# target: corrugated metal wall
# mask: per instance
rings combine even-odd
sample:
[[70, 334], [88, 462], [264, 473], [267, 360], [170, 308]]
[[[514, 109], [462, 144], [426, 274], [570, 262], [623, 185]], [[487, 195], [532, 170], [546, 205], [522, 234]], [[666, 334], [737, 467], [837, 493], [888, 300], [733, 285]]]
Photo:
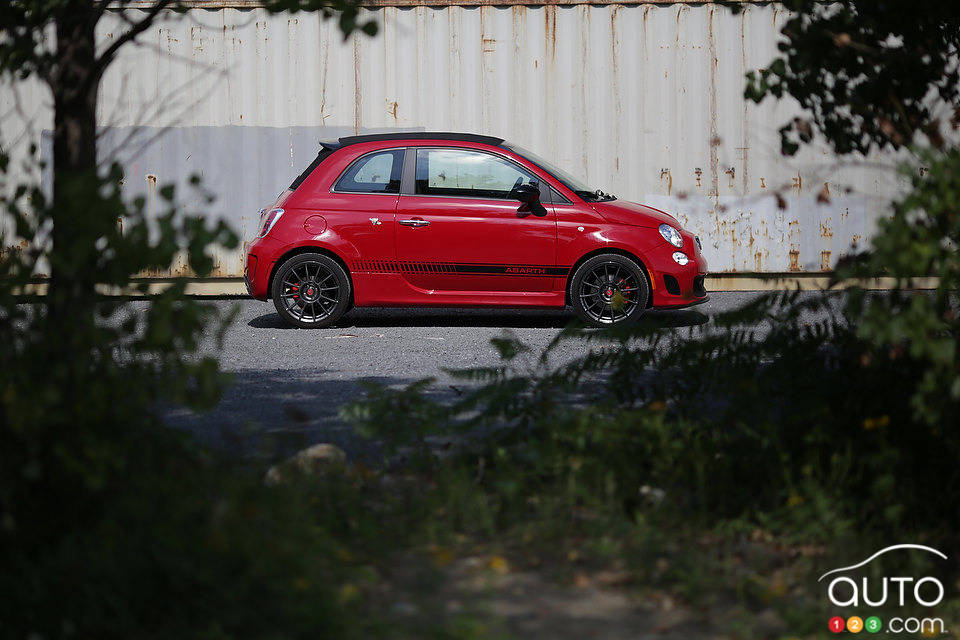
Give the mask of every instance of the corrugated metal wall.
[[[275, 197], [315, 154], [318, 138], [357, 132], [406, 129], [464, 131], [502, 136], [545, 156], [619, 197], [667, 209], [701, 236], [712, 271], [780, 272], [828, 270], [853, 242], [863, 243], [890, 197], [903, 185], [888, 167], [840, 164], [829, 154], [810, 149], [794, 160], [780, 157], [777, 128], [792, 116], [790, 104], [756, 106], [742, 100], [744, 72], [765, 65], [776, 53], [777, 32], [786, 12], [776, 4], [748, 5], [739, 16], [712, 4], [632, 4], [628, 5], [387, 7], [370, 11], [382, 26], [379, 36], [342, 38], [335, 24], [312, 14], [272, 15], [260, 9], [194, 9], [181, 16], [169, 15], [144, 36], [140, 47], [126, 49], [103, 83], [99, 124], [106, 128], [103, 153], [132, 138], [118, 156], [126, 167], [129, 192], [150, 192], [155, 183], [181, 182], [195, 172], [218, 197], [209, 214], [228, 218], [251, 239], [257, 210]], [[21, 151], [39, 130], [50, 127], [49, 99], [35, 83], [2, 89], [3, 140], [18, 139]], [[240, 251], [221, 256], [220, 275], [241, 274]], [[115, 14], [102, 23], [102, 39], [109, 40], [120, 21]], [[780, 209], [773, 191], [782, 190], [788, 208]], [[830, 203], [817, 204], [817, 194], [827, 189]]]

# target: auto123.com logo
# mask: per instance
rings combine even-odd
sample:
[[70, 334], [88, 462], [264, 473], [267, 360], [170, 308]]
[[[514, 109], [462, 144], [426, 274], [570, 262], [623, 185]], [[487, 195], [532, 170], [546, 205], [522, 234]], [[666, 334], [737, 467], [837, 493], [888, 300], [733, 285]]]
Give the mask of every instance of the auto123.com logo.
[[818, 581], [825, 584], [827, 597], [834, 606], [853, 610], [846, 617], [838, 616], [831, 617], [828, 622], [828, 629], [834, 633], [894, 633], [921, 634], [928, 637], [949, 633], [944, 620], [931, 614], [920, 617], [895, 615], [884, 621], [879, 615], [873, 615], [870, 609], [883, 607], [887, 610], [897, 607], [921, 607], [931, 609], [941, 603], [945, 594], [944, 584], [935, 576], [883, 576], [879, 579], [853, 575], [857, 570], [873, 562], [889, 552], [910, 550], [926, 552], [946, 561], [947, 556], [934, 548], [916, 544], [899, 544], [884, 548], [861, 562], [853, 565], [834, 569], [823, 574]]

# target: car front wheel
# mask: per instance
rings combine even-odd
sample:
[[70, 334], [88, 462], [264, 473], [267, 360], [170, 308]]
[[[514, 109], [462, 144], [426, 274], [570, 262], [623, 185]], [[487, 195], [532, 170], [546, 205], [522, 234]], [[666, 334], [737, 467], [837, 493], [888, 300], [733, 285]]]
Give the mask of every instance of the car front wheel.
[[637, 262], [621, 254], [600, 254], [587, 260], [576, 269], [571, 279], [569, 292], [572, 306], [581, 319], [594, 326], [607, 326], [633, 321], [640, 317], [648, 306], [650, 291], [649, 283], [645, 272]]
[[326, 255], [315, 253], [306, 253], [293, 256], [282, 264], [275, 275], [272, 287], [272, 298], [279, 314], [287, 323], [303, 328], [316, 328], [332, 326], [347, 310], [351, 299], [351, 284], [346, 272], [340, 264]]

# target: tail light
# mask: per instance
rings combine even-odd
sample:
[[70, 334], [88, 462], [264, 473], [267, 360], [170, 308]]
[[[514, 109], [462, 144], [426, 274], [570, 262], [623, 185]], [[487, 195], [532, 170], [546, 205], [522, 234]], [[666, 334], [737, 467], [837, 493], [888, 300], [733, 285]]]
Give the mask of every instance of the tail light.
[[281, 208], [274, 208], [269, 210], [265, 209], [261, 213], [259, 237], [263, 237], [268, 234], [285, 211]]

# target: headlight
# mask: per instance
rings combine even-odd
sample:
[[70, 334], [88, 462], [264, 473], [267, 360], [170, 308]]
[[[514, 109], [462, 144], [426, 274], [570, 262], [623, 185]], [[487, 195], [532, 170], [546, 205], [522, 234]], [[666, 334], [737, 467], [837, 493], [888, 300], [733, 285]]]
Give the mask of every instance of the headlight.
[[683, 240], [678, 230], [667, 224], [661, 224], [659, 227], [659, 231], [663, 238], [677, 248], [682, 248], [683, 244]]
[[685, 266], [689, 262], [689, 258], [685, 253], [677, 251], [673, 253], [673, 258], [675, 262], [681, 266]]
[[266, 211], [262, 214], [260, 228], [259, 237], [263, 237], [267, 235], [285, 211], [279, 208], [275, 208]]

